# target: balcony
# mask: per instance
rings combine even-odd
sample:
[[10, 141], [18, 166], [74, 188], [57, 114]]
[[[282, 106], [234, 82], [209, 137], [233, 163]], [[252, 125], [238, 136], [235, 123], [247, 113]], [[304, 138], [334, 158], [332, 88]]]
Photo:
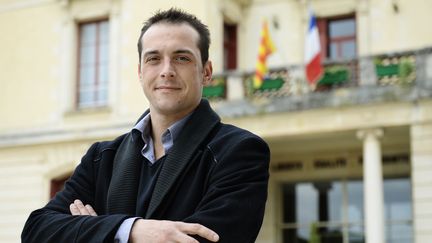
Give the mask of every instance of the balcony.
[[267, 78], [259, 89], [253, 89], [252, 84], [253, 72], [229, 72], [215, 75], [211, 85], [204, 88], [202, 95], [210, 100], [215, 108], [221, 116], [234, 117], [263, 113], [282, 112], [330, 107], [336, 107], [366, 104], [381, 102], [414, 101], [432, 97], [432, 47], [418, 50], [362, 57], [346, 60], [328, 61], [324, 63], [325, 73], [314, 90], [309, 87], [304, 76], [304, 65], [294, 65], [271, 69]]

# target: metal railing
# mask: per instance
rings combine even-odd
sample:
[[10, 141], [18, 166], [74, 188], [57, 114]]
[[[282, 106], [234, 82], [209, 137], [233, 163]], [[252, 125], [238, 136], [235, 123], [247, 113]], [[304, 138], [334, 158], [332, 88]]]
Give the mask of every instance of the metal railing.
[[[415, 86], [418, 79], [427, 79], [425, 74], [432, 62], [427, 60], [432, 59], [432, 48], [425, 48], [425, 49], [394, 53], [390, 53], [342, 60], [330, 60], [323, 63], [325, 72], [314, 89], [309, 86], [305, 78], [303, 65], [292, 65], [284, 67], [275, 68], [271, 68], [261, 87], [257, 89], [252, 87], [253, 72], [235, 72], [223, 73], [215, 76], [211, 85], [204, 88], [203, 96], [213, 100], [225, 100], [265, 98], [299, 96], [311, 93], [318, 93], [331, 91], [343, 88], [354, 88], [364, 86]], [[421, 80], [424, 84], [428, 80]]]

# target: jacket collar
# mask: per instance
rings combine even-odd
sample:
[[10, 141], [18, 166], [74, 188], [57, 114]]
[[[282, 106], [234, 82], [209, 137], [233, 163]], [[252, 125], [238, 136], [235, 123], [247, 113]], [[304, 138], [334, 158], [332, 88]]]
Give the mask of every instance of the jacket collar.
[[177, 183], [181, 176], [185, 171], [189, 163], [193, 158], [200, 146], [205, 140], [209, 134], [220, 122], [220, 118], [211, 108], [207, 100], [202, 99], [200, 103], [187, 122], [184, 126], [173, 146], [167, 155], [156, 183], [146, 215], [146, 218], [151, 218], [162, 203], [172, 187]]
[[[201, 100], [201, 102], [184, 125], [166, 158], [159, 174], [153, 191], [145, 218], [154, 218], [159, 210], [163, 210], [162, 206], [167, 195], [176, 183], [179, 183], [181, 176], [187, 169], [194, 156], [200, 147], [220, 122], [220, 118], [211, 108], [207, 100]], [[132, 133], [128, 133], [122, 141], [118, 149], [114, 158], [112, 175], [107, 195], [107, 212], [111, 214], [124, 213], [131, 215], [136, 215], [136, 202], [139, 184], [139, 178], [142, 159], [140, 151], [143, 145], [138, 143], [141, 139], [132, 140]], [[148, 113], [147, 111], [140, 119]]]

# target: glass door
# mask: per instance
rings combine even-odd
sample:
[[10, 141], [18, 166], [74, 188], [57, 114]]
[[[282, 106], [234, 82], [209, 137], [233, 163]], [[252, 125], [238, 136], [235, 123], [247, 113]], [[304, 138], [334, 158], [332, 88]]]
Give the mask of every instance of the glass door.
[[[363, 220], [364, 222], [363, 205], [363, 182], [360, 180], [351, 180], [349, 181], [330, 181], [287, 183], [282, 185], [282, 199], [283, 203], [281, 221], [281, 237], [283, 243], [301, 243], [305, 242], [316, 243], [361, 243], [365, 242]], [[384, 179], [384, 190], [387, 242], [392, 243], [397, 243], [402, 242], [407, 243], [412, 242], [412, 230], [411, 187], [409, 178], [403, 178], [399, 179]]]

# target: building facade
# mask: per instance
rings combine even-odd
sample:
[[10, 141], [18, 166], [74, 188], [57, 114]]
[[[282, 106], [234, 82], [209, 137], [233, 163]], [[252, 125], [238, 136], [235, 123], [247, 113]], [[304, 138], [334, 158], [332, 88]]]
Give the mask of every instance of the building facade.
[[[20, 242], [19, 236], [25, 221], [31, 211], [44, 205], [76, 167], [87, 148], [95, 141], [108, 140], [130, 130], [137, 118], [148, 106], [139, 84], [137, 73], [138, 59], [136, 44], [142, 22], [157, 10], [176, 6], [194, 13], [209, 26], [212, 36], [210, 55], [215, 71], [213, 83], [204, 89], [204, 94], [224, 121], [248, 129], [264, 138], [270, 146], [271, 156], [269, 194], [264, 222], [257, 242], [273, 243], [310, 242], [424, 243], [432, 241], [432, 34], [426, 25], [432, 18], [428, 12], [432, 7], [432, 2], [417, 0], [198, 0], [187, 1], [111, 0], [0, 0], [0, 117], [0, 242]], [[313, 89], [305, 82], [304, 65], [304, 47], [309, 7], [316, 15], [325, 73]], [[264, 20], [268, 21], [269, 32], [277, 50], [266, 59], [270, 71], [259, 89], [253, 88], [251, 84], [258, 52], [261, 25]]]

